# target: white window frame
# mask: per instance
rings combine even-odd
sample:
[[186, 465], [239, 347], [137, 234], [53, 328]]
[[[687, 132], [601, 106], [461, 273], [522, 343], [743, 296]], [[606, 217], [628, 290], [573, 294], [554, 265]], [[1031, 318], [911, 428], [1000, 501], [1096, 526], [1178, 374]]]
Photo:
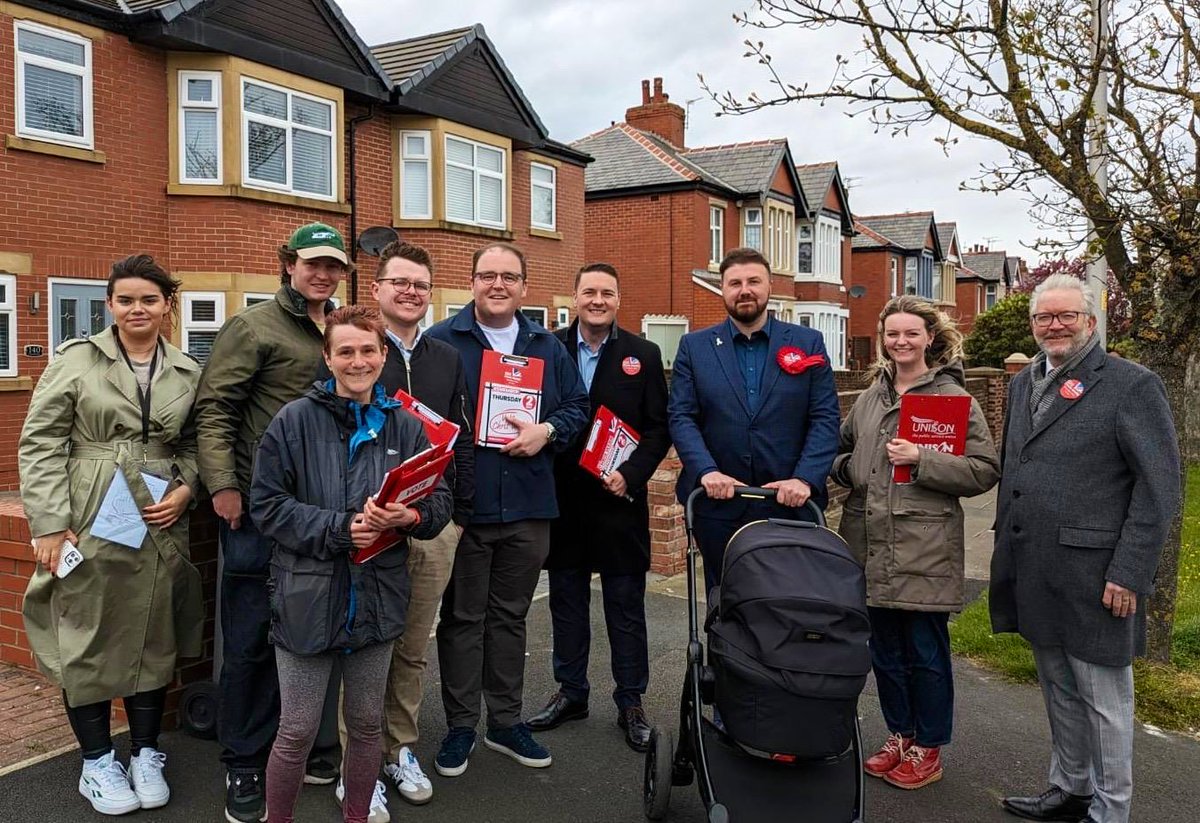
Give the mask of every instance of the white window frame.
[[898, 274], [898, 262], [896, 256], [890, 254], [889, 258], [890, 266], [890, 296], [894, 298], [900, 295], [900, 284]]
[[[443, 173], [443, 182], [446, 220], [496, 228], [505, 228], [507, 224], [507, 191], [508, 153], [503, 147], [477, 141], [456, 135], [446, 134], [443, 147], [444, 153], [443, 163], [446, 168], [450, 166], [470, 170], [473, 176], [474, 198], [474, 219], [469, 221], [458, 219], [451, 220], [449, 213], [449, 176]], [[496, 221], [482, 219], [480, 215], [480, 188], [479, 183], [481, 176], [499, 180], [501, 186], [500, 209], [500, 219]], [[450, 160], [448, 148], [451, 140], [471, 145], [473, 154], [473, 165], [469, 166]], [[498, 173], [479, 167], [476, 152], [481, 147], [501, 154], [501, 172]]]
[[[762, 206], [750, 206], [743, 209], [743, 222], [742, 245], [749, 248], [754, 248], [762, 253], [764, 244], [763, 227], [763, 214], [764, 210]], [[747, 235], [750, 228], [757, 228], [759, 237], [757, 245], [752, 244], [749, 240]], [[751, 215], [757, 213], [757, 220], [751, 220]]]
[[[273, 84], [251, 76], [241, 75], [239, 81], [241, 120], [240, 149], [242, 156], [243, 184], [249, 188], [281, 192], [300, 197], [334, 202], [338, 200], [340, 142], [339, 137], [341, 119], [336, 101]], [[329, 136], [331, 140], [330, 165], [330, 196], [294, 189], [293, 134], [294, 129]], [[285, 161], [286, 181], [283, 185], [272, 181], [253, 178], [250, 172], [249, 125], [252, 121], [285, 130]], [[259, 86], [288, 95], [289, 116], [286, 121], [248, 111], [245, 106], [246, 89], [248, 84]], [[330, 106], [330, 131], [325, 131], [318, 128], [297, 123], [291, 119], [291, 99], [297, 97]]]
[[0, 377], [16, 377], [18, 372], [17, 323], [18, 325], [16, 296], [17, 282], [16, 275], [4, 273], [0, 275], [0, 287], [3, 287], [5, 298], [0, 303], [0, 315], [7, 315], [9, 319], [7, 339], [0, 338], [0, 345], [7, 349], [9, 366], [7, 369], [0, 369]]
[[466, 304], [457, 304], [449, 303], [444, 306], [444, 318], [448, 319], [452, 317], [464, 308]]
[[[536, 306], [520, 306], [519, 312], [526, 313], [532, 312], [536, 313], [540, 311], [541, 319], [540, 323], [543, 328], [548, 330], [548, 313], [546, 307]], [[526, 319], [530, 319], [527, 315]]]
[[725, 207], [710, 203], [710, 263], [718, 266], [724, 254], [723, 223]]
[[[41, 141], [90, 149], [94, 147], [93, 101], [93, 75], [92, 44], [90, 40], [76, 34], [25, 20], [15, 20], [14, 25], [14, 41], [16, 128], [18, 136]], [[83, 134], [78, 137], [26, 126], [26, 104], [24, 90], [26, 65], [33, 65], [82, 78], [81, 104], [82, 108]], [[84, 54], [84, 65], [80, 66], [21, 51], [18, 45], [21, 30], [29, 31], [82, 46]]]
[[[178, 72], [178, 117], [177, 121], [179, 177], [181, 183], [207, 185], [221, 185], [223, 181], [223, 137], [221, 105], [222, 75], [218, 72], [189, 70]], [[216, 176], [212, 178], [193, 178], [187, 176], [185, 116], [188, 110], [203, 111], [215, 111], [217, 125], [216, 158]], [[193, 79], [211, 81], [214, 93], [212, 101], [190, 101], [187, 96], [188, 81]]]
[[917, 283], [919, 268], [919, 259], [915, 256], [906, 256], [903, 287], [903, 293], [908, 295], [911, 282], [912, 294], [917, 294]]
[[[651, 326], [681, 326], [684, 336], [689, 332], [689, 321], [687, 317], [682, 315], [670, 315], [648, 314], [642, 316], [641, 325], [641, 336], [648, 339], [648, 333]], [[673, 368], [676, 352], [661, 351], [664, 363], [667, 368]]]
[[[195, 332], [214, 332], [219, 331], [225, 320], [226, 308], [226, 294], [222, 292], [198, 292], [182, 292], [180, 325], [181, 331], [181, 348], [185, 353], [189, 353], [190, 341], [190, 335]], [[192, 321], [191, 316], [192, 305], [201, 301], [212, 301], [214, 305], [214, 321]]]
[[556, 322], [560, 328], [570, 326], [570, 311], [568, 307], [558, 307], [556, 310]]
[[821, 333], [824, 341], [831, 369], [843, 371], [846, 367], [849, 313], [849, 309], [831, 304], [815, 302], [796, 303], [798, 322]]
[[819, 214], [814, 222], [813, 233], [812, 275], [813, 279], [831, 283], [842, 284], [841, 225], [840, 220], [825, 214]]
[[[532, 227], [552, 231], [556, 230], [557, 216], [557, 170], [554, 166], [535, 162], [530, 163], [530, 182], [531, 186], [530, 197], [530, 223]], [[533, 218], [533, 196], [536, 189], [548, 190], [551, 198], [551, 220], [549, 224], [535, 222]], [[549, 185], [535, 181], [533, 172], [534, 168], [549, 171], [551, 175], [551, 181]]]
[[989, 283], [984, 286], [984, 292], [983, 301], [984, 311], [987, 311], [994, 307], [998, 299], [998, 289], [997, 284]]
[[271, 293], [243, 292], [242, 308], [247, 308], [259, 302], [274, 300], [275, 294]]
[[[400, 219], [433, 219], [432, 186], [433, 171], [432, 166], [432, 133], [426, 130], [400, 130], [398, 151], [400, 155], [398, 165], [400, 209]], [[406, 203], [404, 197], [404, 167], [408, 164], [423, 163], [426, 170], [426, 184], [425, 199], [427, 207], [424, 212], [411, 210]], [[424, 154], [407, 154], [407, 137], [419, 137], [423, 139], [425, 147]]]

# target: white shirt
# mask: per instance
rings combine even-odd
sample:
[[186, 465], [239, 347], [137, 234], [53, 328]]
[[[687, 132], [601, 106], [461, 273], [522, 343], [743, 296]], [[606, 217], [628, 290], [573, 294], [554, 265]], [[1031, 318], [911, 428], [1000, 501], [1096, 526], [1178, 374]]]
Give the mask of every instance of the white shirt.
[[519, 331], [519, 325], [515, 315], [509, 327], [501, 329], [492, 328], [482, 324], [477, 324], [494, 350], [507, 354], [513, 354]]

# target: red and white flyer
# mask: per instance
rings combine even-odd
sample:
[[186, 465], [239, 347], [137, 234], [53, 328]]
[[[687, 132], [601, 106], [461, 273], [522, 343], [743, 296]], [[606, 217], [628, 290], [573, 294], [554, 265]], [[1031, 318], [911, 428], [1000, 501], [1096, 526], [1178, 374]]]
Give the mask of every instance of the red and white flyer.
[[459, 433], [459, 426], [441, 416], [423, 403], [402, 389], [398, 389], [393, 397], [401, 404], [405, 411], [417, 418], [423, 424], [427, 437], [432, 445], [441, 453], [449, 452], [453, 448]]
[[[407, 506], [431, 494], [443, 476], [454, 455], [447, 447], [435, 445], [420, 452], [389, 471], [385, 475], [379, 491], [374, 497], [376, 504], [383, 505], [397, 501]], [[355, 552], [353, 559], [356, 564], [363, 563], [380, 553], [404, 542], [404, 535], [395, 530], [386, 531], [371, 545]]]
[[476, 446], [498, 448], [516, 439], [518, 431], [509, 419], [518, 419], [533, 423], [540, 422], [544, 362], [538, 358], [506, 354], [489, 349], [483, 352], [476, 422]]
[[[960, 455], [964, 453], [972, 399], [970, 396], [906, 394], [901, 397], [897, 437], [912, 442], [920, 448], [930, 449], [948, 454]], [[893, 482], [903, 484], [912, 482], [912, 466], [893, 466]]]
[[579, 464], [582, 468], [597, 477], [603, 479], [625, 462], [638, 446], [640, 438], [637, 432], [602, 404], [597, 409]]

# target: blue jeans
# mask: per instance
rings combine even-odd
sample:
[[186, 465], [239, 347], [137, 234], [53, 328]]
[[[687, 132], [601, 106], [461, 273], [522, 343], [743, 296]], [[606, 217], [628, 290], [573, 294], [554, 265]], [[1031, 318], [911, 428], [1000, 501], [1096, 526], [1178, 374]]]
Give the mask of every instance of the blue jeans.
[[[648, 647], [644, 602], [646, 582], [645, 574], [618, 575], [601, 572], [601, 579], [606, 627], [611, 648], [611, 666], [615, 687], [613, 698], [619, 710], [640, 705], [649, 680]], [[553, 673], [564, 694], [572, 701], [587, 703], [590, 689], [587, 674], [591, 638], [590, 587], [591, 572], [587, 570], [550, 570], [549, 575], [549, 601], [553, 625]]]
[[872, 661], [881, 708], [889, 732], [915, 738], [916, 744], [925, 747], [938, 747], [950, 743], [952, 730], [954, 692], [948, 626], [949, 613], [869, 607]]
[[247, 514], [243, 514], [239, 529], [233, 531], [223, 519], [219, 524], [223, 566], [220, 593], [223, 654], [220, 681], [221, 703], [217, 735], [222, 748], [221, 760], [230, 769], [265, 769], [279, 721], [280, 701], [275, 653], [268, 640], [270, 610], [268, 589], [270, 542], [258, 532]]

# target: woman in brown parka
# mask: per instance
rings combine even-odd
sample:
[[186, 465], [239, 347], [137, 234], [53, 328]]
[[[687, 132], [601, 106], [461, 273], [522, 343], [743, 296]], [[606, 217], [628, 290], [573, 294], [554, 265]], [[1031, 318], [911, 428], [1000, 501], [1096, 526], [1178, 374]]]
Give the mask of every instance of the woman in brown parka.
[[[866, 570], [873, 670], [889, 736], [882, 748], [864, 762], [865, 772], [903, 789], [916, 789], [942, 778], [940, 747], [950, 742], [953, 712], [953, 686], [948, 627], [949, 614], [961, 610], [964, 598], [964, 520], [959, 498], [982, 494], [999, 480], [999, 461], [983, 411], [972, 397], [964, 455], [958, 456], [919, 447], [897, 436], [900, 399], [905, 393], [968, 396], [962, 364], [962, 338], [951, 319], [925, 299], [907, 295], [889, 300], [880, 315], [873, 383], [859, 397], [841, 428], [839, 453], [831, 473], [836, 482], [851, 489], [845, 504], [839, 531]], [[912, 483], [893, 483], [892, 467], [912, 466]]]

